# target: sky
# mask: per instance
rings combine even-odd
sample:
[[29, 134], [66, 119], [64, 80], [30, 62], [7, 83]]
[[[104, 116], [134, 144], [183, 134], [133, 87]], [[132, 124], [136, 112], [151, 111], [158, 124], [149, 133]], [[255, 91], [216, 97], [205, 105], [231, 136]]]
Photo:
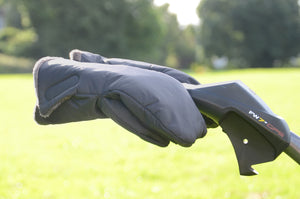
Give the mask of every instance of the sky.
[[164, 4], [167, 3], [171, 6], [169, 6], [169, 11], [173, 13], [177, 14], [178, 22], [179, 20], [180, 25], [184, 25], [193, 24], [195, 25], [199, 23], [199, 19], [196, 13], [196, 9], [200, 2], [200, 0], [154, 0], [155, 5], [157, 5], [159, 6]]

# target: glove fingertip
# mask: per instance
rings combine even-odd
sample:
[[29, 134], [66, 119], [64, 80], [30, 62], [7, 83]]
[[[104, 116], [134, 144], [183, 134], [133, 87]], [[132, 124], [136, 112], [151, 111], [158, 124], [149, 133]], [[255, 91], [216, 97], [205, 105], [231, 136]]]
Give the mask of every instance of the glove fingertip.
[[77, 49], [72, 49], [74, 50], [70, 51], [69, 56], [70, 59], [76, 61], [81, 61], [81, 51]]

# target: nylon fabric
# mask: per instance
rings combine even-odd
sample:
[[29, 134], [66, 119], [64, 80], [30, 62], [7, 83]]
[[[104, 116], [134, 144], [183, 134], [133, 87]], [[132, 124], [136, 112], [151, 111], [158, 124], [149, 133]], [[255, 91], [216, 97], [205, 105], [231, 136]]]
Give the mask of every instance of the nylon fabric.
[[40, 124], [56, 124], [89, 120], [108, 117], [129, 131], [137, 135], [144, 140], [160, 146], [167, 146], [170, 141], [185, 147], [191, 146], [197, 138], [203, 137], [206, 133], [206, 125], [201, 115], [189, 94], [180, 82], [173, 78], [163, 73], [120, 64], [116, 65], [112, 65], [103, 63], [93, 63], [81, 62], [60, 58], [49, 57], [41, 59], [37, 62], [34, 68], [35, 92], [36, 90], [37, 102], [35, 112], [35, 120]]

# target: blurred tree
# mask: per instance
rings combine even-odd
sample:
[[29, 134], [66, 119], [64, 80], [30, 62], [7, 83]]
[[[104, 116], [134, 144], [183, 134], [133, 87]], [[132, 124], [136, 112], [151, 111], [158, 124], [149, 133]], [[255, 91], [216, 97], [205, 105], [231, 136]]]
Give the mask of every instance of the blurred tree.
[[274, 66], [275, 61], [285, 62], [291, 57], [297, 55], [300, 51], [300, 21], [298, 0], [249, 0], [245, 1], [235, 0], [202, 0], [198, 8], [198, 13], [202, 23], [199, 35], [199, 39], [204, 51], [205, 57], [210, 58], [214, 56], [226, 56], [232, 60], [238, 60], [246, 66], [255, 67], [270, 67]]
[[22, 28], [21, 15], [20, 10], [19, 12], [18, 7], [17, 0], [2, 0], [1, 2], [0, 0], [0, 4], [2, 8], [4, 13], [5, 13], [5, 25], [17, 28]]
[[26, 29], [24, 30], [13, 27], [4, 27], [0, 32], [0, 52], [8, 55], [21, 56], [30, 56], [30, 51], [31, 53], [33, 43], [36, 41], [37, 36], [33, 30], [31, 29]]
[[0, 3], [5, 2], [6, 9], [13, 11], [10, 15], [12, 20], [5, 30], [0, 31], [0, 52], [12, 55], [40, 57], [48, 55], [53, 56], [66, 56], [71, 49], [77, 48], [99, 53], [105, 56], [112, 57], [123, 57], [146, 61], [154, 63], [167, 65], [171, 67], [184, 68], [188, 68], [195, 60], [195, 50], [196, 46], [195, 37], [195, 27], [191, 26], [185, 27], [180, 27], [175, 14], [169, 13], [167, 4], [160, 7], [155, 7], [152, 0], [89, 0], [84, 2], [79, 0], [67, 0], [63, 1], [55, 0], [50, 1], [24, 0], [0, 0]]
[[1, 0], [0, 3], [4, 25], [0, 32], [0, 52], [10, 55], [19, 56], [31, 56], [30, 51], [31, 53], [33, 43], [36, 41], [37, 36], [34, 31], [30, 26], [30, 21], [26, 10], [23, 4], [19, 4], [19, 0]]
[[195, 63], [196, 36], [195, 27], [191, 25], [186, 27], [180, 27], [176, 15], [169, 12], [168, 11], [169, 4], [166, 4], [158, 8], [161, 21], [163, 29], [163, 40], [158, 51], [160, 56], [160, 63], [171, 67], [180, 68], [189, 68], [194, 61]]
[[164, 4], [158, 8], [158, 10], [160, 18], [161, 28], [162, 26], [163, 39], [160, 44], [160, 46], [158, 50], [159, 59], [159, 63], [173, 67], [178, 67], [178, 60], [174, 51], [175, 47], [173, 43], [178, 41], [178, 37], [180, 34], [179, 24], [177, 20], [177, 16], [174, 14], [168, 12], [168, 8], [169, 6], [168, 4]]
[[196, 62], [196, 49], [197, 45], [196, 38], [196, 27], [192, 25], [189, 25], [182, 30], [181, 35], [177, 42], [177, 54], [181, 68], [190, 68], [191, 65]]
[[124, 57], [147, 60], [154, 54], [156, 49], [162, 38], [161, 28], [157, 13], [153, 7], [152, 0], [89, 0], [85, 1], [79, 0], [53, 0], [49, 1], [37, 0], [22, 0], [28, 11], [32, 25], [38, 36], [38, 41], [36, 44], [36, 56], [54, 55], [59, 56], [66, 56], [69, 50], [76, 48], [102, 53], [105, 56], [115, 56]]

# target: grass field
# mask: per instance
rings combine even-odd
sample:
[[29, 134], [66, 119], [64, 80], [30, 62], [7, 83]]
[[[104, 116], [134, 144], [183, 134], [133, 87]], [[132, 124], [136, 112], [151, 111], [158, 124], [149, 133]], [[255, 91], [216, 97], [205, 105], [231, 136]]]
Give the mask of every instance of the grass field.
[[[264, 198], [279, 199], [300, 199], [300, 167], [283, 153], [274, 162], [253, 166], [261, 174], [253, 177], [239, 177], [238, 166], [233, 149], [227, 137], [220, 129], [210, 130], [207, 136], [198, 140], [191, 148], [185, 148], [172, 144], [166, 148], [160, 148], [147, 143], [108, 120], [98, 120], [60, 125], [42, 126], [37, 125], [33, 119], [33, 110], [35, 102], [32, 75], [0, 75], [0, 199], [40, 199], [44, 198], [55, 199], [91, 199], [95, 198], [114, 199], [130, 198], [145, 199], [217, 199], [221, 198], [240, 199], [260, 199]], [[267, 70], [258, 69], [254, 70], [233, 71], [197, 74], [192, 74], [203, 83], [240, 79], [256, 92], [271, 108], [274, 112], [286, 119], [292, 131], [300, 135], [300, 69], [277, 69]]]

